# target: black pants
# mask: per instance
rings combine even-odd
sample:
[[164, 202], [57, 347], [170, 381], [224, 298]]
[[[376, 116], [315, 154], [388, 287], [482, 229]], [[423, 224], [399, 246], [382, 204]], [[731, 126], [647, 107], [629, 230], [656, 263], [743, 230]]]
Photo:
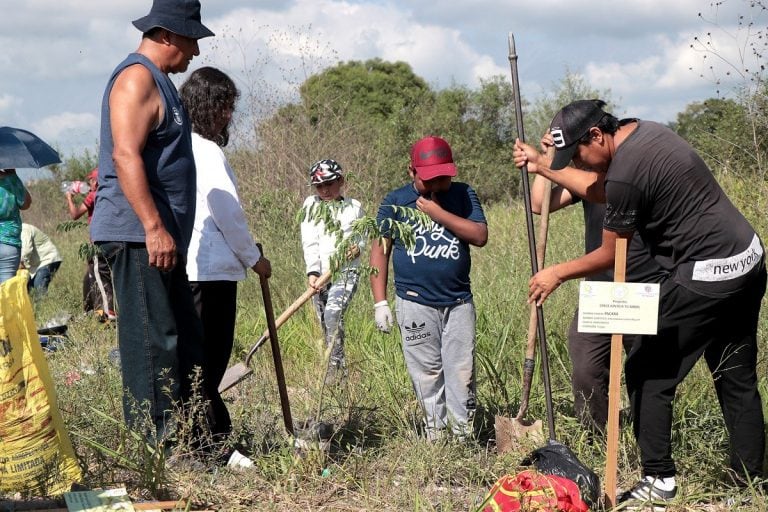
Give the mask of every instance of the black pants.
[[211, 431], [215, 441], [223, 441], [232, 431], [231, 419], [224, 402], [218, 391], [218, 387], [227, 368], [233, 348], [236, 313], [237, 281], [198, 281], [189, 283], [192, 289], [196, 311], [202, 320], [204, 336], [203, 350], [204, 354], [203, 372], [206, 394], [211, 406]]
[[83, 279], [83, 300], [84, 310], [87, 312], [100, 309], [106, 314], [115, 311], [114, 300], [114, 295], [111, 269], [106, 259], [103, 255], [95, 255], [87, 261], [87, 269]]
[[676, 471], [671, 451], [672, 404], [676, 388], [703, 354], [712, 374], [718, 399], [730, 438], [730, 467], [740, 475], [761, 476], [765, 446], [764, 422], [756, 375], [757, 343], [756, 334], [761, 300], [766, 288], [766, 271], [762, 268], [754, 272], [754, 277], [747, 288], [728, 298], [710, 298], [693, 292], [668, 279], [661, 283], [659, 335], [641, 337], [628, 356], [625, 367], [626, 381], [634, 414], [634, 433], [640, 448], [644, 475], [666, 477], [675, 475]]
[[[576, 415], [583, 426], [597, 432], [604, 432], [608, 417], [608, 388], [610, 372], [610, 364], [611, 334], [578, 332], [578, 308], [570, 325], [568, 336], [569, 353], [572, 364], [572, 387], [574, 398], [574, 407]], [[623, 335], [623, 344], [626, 352], [628, 353], [638, 336]]]

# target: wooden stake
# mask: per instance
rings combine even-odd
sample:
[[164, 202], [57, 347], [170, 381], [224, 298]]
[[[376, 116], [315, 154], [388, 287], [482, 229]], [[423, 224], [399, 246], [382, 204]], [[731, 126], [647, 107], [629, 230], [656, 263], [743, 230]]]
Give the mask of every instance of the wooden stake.
[[[608, 394], [608, 413], [607, 434], [606, 465], [604, 481], [605, 489], [606, 508], [612, 508], [615, 504], [616, 498], [619, 420], [621, 390], [620, 386], [622, 367], [623, 334], [613, 334], [611, 339], [610, 370]], [[614, 282], [625, 282], [627, 247], [627, 240], [619, 237], [616, 242], [614, 277]]]

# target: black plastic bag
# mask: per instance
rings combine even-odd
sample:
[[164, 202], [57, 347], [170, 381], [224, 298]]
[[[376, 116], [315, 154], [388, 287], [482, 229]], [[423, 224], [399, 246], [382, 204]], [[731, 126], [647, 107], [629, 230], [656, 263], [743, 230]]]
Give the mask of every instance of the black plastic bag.
[[520, 464], [528, 466], [533, 465], [540, 473], [564, 477], [576, 483], [580, 490], [582, 500], [592, 508], [596, 506], [600, 498], [600, 484], [598, 476], [581, 462], [570, 448], [554, 440], [550, 440], [546, 446], [537, 449], [530, 453]]

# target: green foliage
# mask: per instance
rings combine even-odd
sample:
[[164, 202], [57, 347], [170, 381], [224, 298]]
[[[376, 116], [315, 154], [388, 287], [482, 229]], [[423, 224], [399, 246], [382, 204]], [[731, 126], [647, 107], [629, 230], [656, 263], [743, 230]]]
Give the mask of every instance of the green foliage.
[[[415, 246], [415, 240], [414, 227], [427, 227], [432, 225], [433, 221], [428, 215], [416, 209], [390, 205], [394, 213], [405, 218], [406, 222], [388, 219], [381, 225], [377, 225], [376, 218], [367, 215], [352, 222], [350, 234], [346, 238], [340, 224], [336, 219], [339, 213], [344, 207], [344, 203], [337, 201], [317, 201], [306, 207], [300, 209], [297, 215], [297, 222], [310, 221], [316, 224], [322, 226], [326, 233], [334, 237], [336, 241], [334, 252], [331, 256], [329, 264], [335, 279], [346, 262], [356, 249], [374, 240], [385, 243], [385, 238], [400, 239], [406, 248], [411, 249]], [[364, 265], [359, 269], [363, 275], [370, 275], [373, 269]]]
[[[78, 258], [86, 262], [92, 259], [95, 255], [99, 254], [99, 250], [97, 246], [89, 242], [82, 242], [78, 249]], [[56, 232], [65, 233], [83, 228], [88, 228], [88, 224], [79, 220], [75, 220], [73, 221], [66, 221], [61, 223], [56, 226]]]
[[[742, 172], [753, 173], [764, 180], [766, 171], [766, 147], [765, 134], [768, 129], [768, 85], [766, 81], [766, 62], [768, 46], [768, 29], [765, 25], [768, 14], [767, 3], [761, 0], [743, 2], [743, 10], [730, 20], [723, 21], [719, 18], [721, 1], [710, 4], [711, 13], [699, 12], [698, 16], [707, 26], [705, 33], [694, 37], [690, 47], [701, 55], [701, 66], [700, 77], [712, 83], [718, 100], [708, 100], [702, 104], [689, 106], [684, 119], [678, 119], [678, 125], [683, 124], [683, 133], [697, 148], [701, 148], [709, 164], [729, 172], [739, 168]], [[721, 97], [733, 94], [735, 104]], [[703, 127], [691, 126], [697, 120], [702, 121]], [[732, 53], [729, 48], [739, 48], [738, 53]], [[724, 90], [726, 86], [732, 90]]]
[[78, 433], [81, 442], [98, 452], [119, 467], [135, 474], [141, 486], [145, 488], [154, 497], [162, 495], [168, 483], [165, 452], [162, 445], [149, 441], [140, 433], [127, 427], [123, 422], [108, 415], [94, 407], [90, 407], [90, 413], [102, 421], [110, 424], [120, 432], [120, 443], [114, 448], [84, 433]]
[[483, 201], [501, 200], [518, 196], [517, 174], [510, 175], [514, 123], [511, 85], [501, 75], [482, 81], [478, 91], [456, 85], [434, 92], [403, 63], [389, 63], [377, 59], [372, 61], [343, 63], [311, 77], [301, 87], [301, 104], [286, 105], [258, 125], [259, 144], [255, 154], [243, 163], [265, 177], [265, 181], [296, 191], [306, 184], [306, 170], [312, 162], [322, 158], [335, 158], [348, 173], [349, 195], [369, 204], [376, 204], [385, 193], [400, 185], [407, 176], [411, 145], [426, 135], [440, 135], [451, 144], [459, 170], [459, 180], [470, 183]]
[[300, 90], [303, 105], [309, 110], [310, 119], [313, 124], [326, 115], [339, 116], [343, 118], [360, 117], [374, 123], [380, 122], [387, 119], [396, 112], [403, 109], [407, 110], [430, 96], [431, 92], [425, 81], [413, 73], [410, 65], [404, 62], [390, 63], [377, 58], [363, 62], [351, 61], [337, 65], [309, 78], [301, 85]]
[[601, 99], [607, 103], [606, 111], [614, 113], [617, 117], [621, 117], [616, 111], [616, 106], [613, 102], [611, 93], [609, 89], [597, 90], [588, 83], [583, 75], [567, 70], [565, 76], [557, 83], [552, 85], [551, 90], [545, 91], [534, 103], [524, 117], [527, 142], [537, 147], [541, 136], [546, 133], [555, 114], [564, 106], [576, 100], [585, 99]]
[[510, 179], [514, 119], [513, 114], [511, 85], [501, 75], [482, 81], [479, 90], [473, 90], [460, 86], [455, 86], [439, 91], [433, 101], [423, 103], [412, 112], [404, 112], [396, 118], [398, 129], [395, 136], [399, 146], [405, 148], [405, 154], [409, 155], [410, 146], [421, 137], [428, 135], [437, 135], [446, 139], [451, 146], [459, 174], [456, 180], [469, 183], [477, 192], [482, 201], [487, 202], [509, 199], [517, 195], [517, 175]]
[[[690, 143], [713, 170], [720, 170], [724, 172], [745, 172], [750, 173], [759, 168], [759, 160], [765, 161], [765, 137], [761, 131], [758, 140], [753, 139], [753, 133], [747, 110], [735, 100], [712, 98], [702, 102], [691, 103], [683, 112], [679, 113], [674, 127], [676, 131]], [[761, 156], [755, 153], [756, 146], [760, 150]]]
[[84, 181], [88, 173], [98, 165], [98, 152], [93, 153], [86, 148], [83, 153], [79, 155], [73, 155], [65, 159], [62, 165], [53, 166], [50, 168], [57, 182], [66, 181]]

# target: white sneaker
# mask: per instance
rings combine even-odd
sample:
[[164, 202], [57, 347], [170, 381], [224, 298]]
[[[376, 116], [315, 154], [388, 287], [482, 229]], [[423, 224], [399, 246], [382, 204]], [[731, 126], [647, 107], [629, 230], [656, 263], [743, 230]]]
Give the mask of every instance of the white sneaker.
[[230, 456], [227, 462], [226, 466], [232, 468], [238, 469], [245, 468], [250, 468], [254, 466], [253, 461], [248, 457], [236, 450], [234, 450]]
[[673, 500], [677, 492], [677, 488], [674, 477], [662, 478], [646, 476], [631, 488], [618, 497], [618, 503], [626, 505], [621, 510], [632, 511], [641, 511], [651, 510], [655, 512], [663, 512], [667, 510], [667, 504]]

